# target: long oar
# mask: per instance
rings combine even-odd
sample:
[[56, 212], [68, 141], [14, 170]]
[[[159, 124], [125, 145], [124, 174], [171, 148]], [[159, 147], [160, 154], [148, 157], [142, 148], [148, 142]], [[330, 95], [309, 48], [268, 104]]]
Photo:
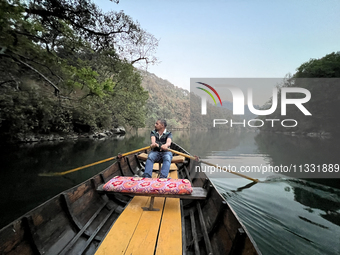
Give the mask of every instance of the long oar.
[[[226, 169], [226, 172], [228, 172], [250, 180], [254, 182], [259, 182], [259, 180], [257, 179], [252, 178], [248, 176], [235, 172], [233, 172], [228, 169]], [[175, 150], [169, 149], [167, 149], [173, 153], [195, 160], [198, 158], [196, 158], [191, 156], [177, 151]], [[208, 165], [213, 166], [216, 168], [218, 168], [218, 166], [214, 164], [204, 161], [200, 160], [200, 162]]]
[[[117, 158], [119, 156], [114, 156], [116, 157], [111, 157], [100, 161], [83, 166], [66, 171], [62, 172], [42, 173], [38, 175], [40, 176], [60, 176], [77, 171], [85, 168], [99, 164], [113, 160]], [[141, 151], [146, 150], [150, 148], [150, 146], [149, 146], [136, 150], [132, 151], [122, 154], [121, 155], [121, 156], [125, 156], [136, 153]]]

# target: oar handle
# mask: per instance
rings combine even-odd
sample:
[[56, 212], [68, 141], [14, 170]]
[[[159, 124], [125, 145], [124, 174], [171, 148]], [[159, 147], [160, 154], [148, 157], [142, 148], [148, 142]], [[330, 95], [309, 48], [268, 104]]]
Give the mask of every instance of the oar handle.
[[127, 156], [141, 151], [146, 150], [151, 148], [151, 146], [146, 146], [146, 147], [132, 151], [122, 154], [120, 155], [123, 156]]
[[59, 175], [63, 175], [77, 171], [85, 168], [99, 164], [113, 160], [117, 157], [115, 156], [116, 157], [111, 157], [104, 160], [103, 160], [96, 162], [80, 167], [72, 169], [67, 171], [61, 172], [52, 173], [50, 174]]
[[184, 153], [179, 152], [175, 150], [168, 148], [168, 152], [169, 151], [176, 154], [183, 156], [187, 158], [194, 159], [195, 161], [196, 158]]
[[[226, 168], [226, 172], [239, 176], [245, 178], [254, 182], [259, 182], [259, 180], [257, 179], [252, 178], [248, 176], [235, 172], [233, 172]], [[196, 160], [196, 158], [187, 154], [176, 151], [177, 150], [167, 149], [171, 152], [191, 159]], [[200, 160], [199, 162], [212, 166], [216, 168], [218, 168], [218, 166], [214, 164], [204, 161]]]
[[[40, 176], [60, 176], [77, 171], [85, 168], [99, 164], [113, 160], [117, 158], [117, 156], [115, 156], [96, 162], [83, 166], [66, 171], [62, 172], [48, 173], [42, 173], [38, 175]], [[148, 146], [137, 150], [131, 151], [120, 155], [123, 156], [127, 156], [141, 151], [146, 150], [150, 148], [150, 146]]]

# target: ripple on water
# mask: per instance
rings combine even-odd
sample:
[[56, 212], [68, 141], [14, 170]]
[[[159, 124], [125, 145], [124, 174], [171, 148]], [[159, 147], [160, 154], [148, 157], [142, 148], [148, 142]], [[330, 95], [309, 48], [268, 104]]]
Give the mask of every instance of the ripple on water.
[[340, 190], [311, 182], [295, 179], [279, 178], [269, 179], [247, 188], [239, 188], [245, 184], [245, 180], [226, 178], [225, 179], [217, 178], [212, 180], [220, 192], [236, 212], [238, 216], [245, 225], [254, 239], [263, 254], [323, 254], [336, 255], [340, 254]]

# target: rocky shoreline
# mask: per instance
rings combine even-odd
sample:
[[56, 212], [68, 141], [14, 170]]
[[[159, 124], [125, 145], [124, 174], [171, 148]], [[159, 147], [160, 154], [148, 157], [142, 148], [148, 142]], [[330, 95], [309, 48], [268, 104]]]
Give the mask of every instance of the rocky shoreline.
[[266, 131], [261, 130], [261, 132], [275, 133], [280, 134], [288, 135], [293, 136], [299, 136], [316, 137], [325, 139], [329, 139], [332, 138], [332, 134], [329, 132], [319, 131], [321, 132], [308, 132], [310, 133], [304, 132], [286, 132], [276, 131], [274, 132], [266, 130]]
[[90, 133], [71, 133], [73, 134], [68, 133], [62, 134], [63, 133], [56, 134], [58, 133], [52, 134], [18, 134], [16, 139], [15, 142], [24, 143], [32, 143], [50, 141], [76, 140], [80, 138], [99, 139], [110, 137], [117, 135], [121, 136], [126, 134], [126, 131], [124, 127], [120, 126], [120, 127], [109, 129], [111, 130], [104, 130], [96, 132]]

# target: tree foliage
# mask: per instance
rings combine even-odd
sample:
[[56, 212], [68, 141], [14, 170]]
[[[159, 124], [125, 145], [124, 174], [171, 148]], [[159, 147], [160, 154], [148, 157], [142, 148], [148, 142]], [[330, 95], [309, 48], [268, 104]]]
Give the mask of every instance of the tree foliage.
[[340, 52], [335, 53], [335, 52], [332, 53], [327, 55], [322, 58], [318, 59], [311, 59], [307, 62], [303, 63], [300, 67], [297, 68], [297, 71], [294, 76], [296, 78], [340, 78]]
[[158, 118], [166, 118], [169, 129], [176, 128], [189, 128], [190, 114], [189, 107], [190, 109], [189, 92], [181, 88], [176, 87], [168, 81], [160, 78], [153, 74], [146, 72], [142, 72], [143, 76], [142, 86], [149, 92], [149, 99], [147, 100], [146, 107], [147, 117], [146, 122], [146, 126], [152, 128]]
[[[298, 123], [297, 127], [286, 128], [277, 123], [273, 128], [270, 125], [264, 126], [260, 129], [271, 131], [306, 133], [330, 133], [334, 134], [339, 133], [340, 127], [340, 122], [337, 117], [340, 106], [340, 53], [333, 52], [319, 59], [311, 59], [297, 68], [297, 72], [293, 75], [286, 76], [279, 88], [278, 95], [278, 102], [276, 111], [272, 114], [268, 116], [261, 116], [262, 119], [295, 119]], [[311, 98], [309, 102], [302, 104], [313, 116], [306, 116], [294, 105], [287, 105], [287, 116], [281, 116], [281, 87], [298, 87], [307, 89], [311, 94]], [[301, 98], [301, 93], [289, 93], [287, 98]], [[263, 108], [270, 108], [271, 104], [271, 99]]]
[[141, 86], [141, 77], [132, 64], [149, 65], [157, 61], [154, 55], [158, 42], [155, 37], [144, 30], [127, 15], [121, 11], [104, 13], [94, 4], [88, 0], [55, 0], [51, 1], [43, 0], [1, 0], [0, 5], [0, 88], [1, 92], [0, 103], [0, 133], [13, 135], [19, 132], [40, 132], [61, 131], [68, 132], [78, 125], [88, 126], [92, 130], [109, 127], [113, 125], [129, 125], [135, 127], [143, 126], [145, 115], [143, 109], [148, 96]]

